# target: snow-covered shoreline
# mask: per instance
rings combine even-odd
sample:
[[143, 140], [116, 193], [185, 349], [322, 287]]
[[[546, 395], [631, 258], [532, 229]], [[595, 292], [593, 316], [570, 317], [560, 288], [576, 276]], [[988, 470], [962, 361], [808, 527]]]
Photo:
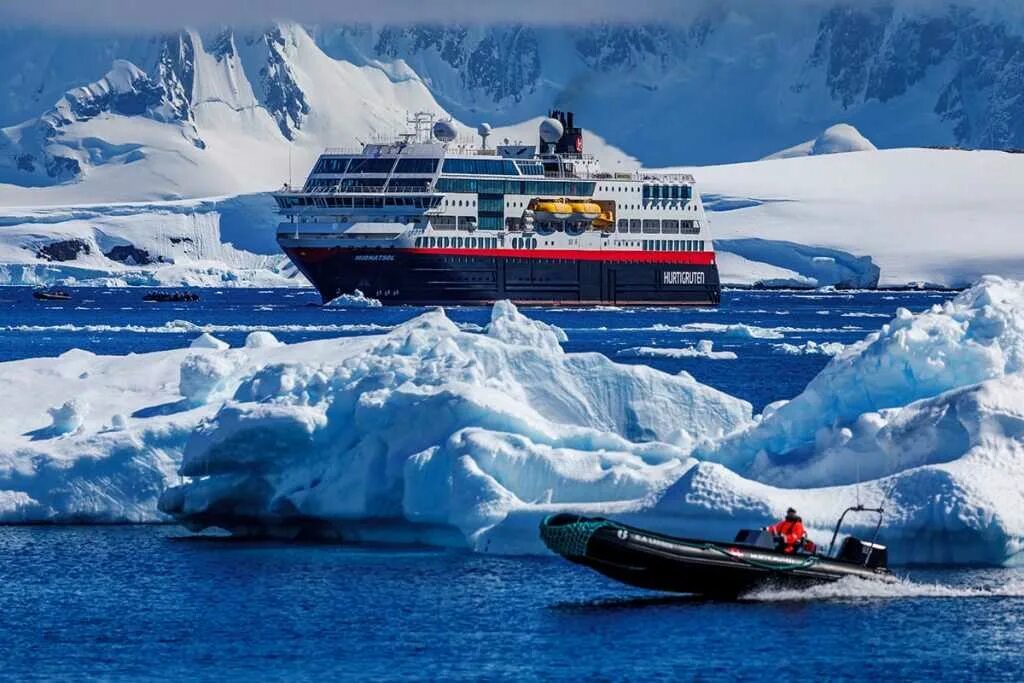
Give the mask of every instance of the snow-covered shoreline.
[[886, 527], [896, 562], [1002, 564], [1024, 548], [1024, 416], [1019, 415], [1024, 389], [1024, 284], [992, 277], [947, 303], [916, 315], [903, 311], [880, 331], [841, 351], [801, 395], [753, 415], [750, 405], [682, 375], [669, 375], [643, 365], [621, 366], [596, 353], [565, 353], [563, 331], [525, 317], [509, 304], [498, 304], [485, 331], [462, 330], [437, 309], [380, 334], [282, 345], [267, 333], [253, 332], [243, 348], [225, 348], [207, 334], [190, 349], [124, 356], [99, 356], [75, 350], [56, 358], [0, 363], [5, 390], [22, 398], [0, 420], [0, 522], [166, 522], [170, 516], [194, 528], [216, 525], [244, 534], [293, 535], [303, 529], [354, 540], [415, 541], [501, 553], [542, 553], [535, 531], [540, 516], [560, 509], [606, 514], [673, 533], [729, 537], [737, 526], [760, 525], [795, 502], [820, 536], [845, 504], [888, 497]]

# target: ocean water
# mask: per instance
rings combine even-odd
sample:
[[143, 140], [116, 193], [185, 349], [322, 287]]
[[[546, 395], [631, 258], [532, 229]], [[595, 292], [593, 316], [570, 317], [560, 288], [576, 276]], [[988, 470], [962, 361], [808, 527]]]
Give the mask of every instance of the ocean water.
[[432, 550], [259, 543], [190, 536], [172, 527], [0, 527], [0, 677], [4, 680], [533, 680], [886, 680], [1019, 681], [1024, 670], [1024, 574], [1014, 570], [911, 571], [910, 579], [890, 588], [852, 584], [804, 594], [767, 592], [729, 603], [647, 593], [622, 586], [557, 558], [505, 558]]
[[[687, 371], [702, 382], [748, 400], [758, 409], [770, 401], [793, 397], [829, 360], [823, 355], [791, 356], [778, 353], [774, 347], [780, 343], [832, 342], [853, 343], [884, 324], [901, 306], [918, 312], [953, 295], [943, 292], [806, 292], [726, 291], [718, 309], [646, 308], [598, 309], [552, 308], [526, 309], [529, 316], [561, 326], [568, 333], [567, 351], [598, 351], [625, 363], [644, 363], [668, 372]], [[139, 289], [71, 289], [74, 299], [68, 302], [41, 302], [33, 299], [29, 288], [0, 288], [0, 361], [39, 356], [55, 356], [75, 347], [103, 354], [125, 354], [186, 347], [202, 326], [233, 345], [241, 345], [251, 329], [268, 329], [285, 343], [337, 336], [378, 333], [413, 317], [425, 309], [410, 307], [347, 309], [319, 306], [319, 295], [308, 289], [276, 290], [200, 290], [200, 302], [189, 304], [145, 303]], [[617, 353], [636, 346], [675, 348], [692, 346], [704, 338], [713, 342], [715, 350], [735, 351], [737, 360], [723, 360], [620, 357]], [[488, 321], [490, 309], [452, 307], [446, 314], [471, 329]], [[735, 329], [724, 332], [708, 331], [706, 325], [745, 325], [757, 328], [753, 333], [781, 338], [750, 337]]]
[[[557, 558], [494, 557], [431, 549], [242, 542], [218, 536], [193, 536], [175, 526], [55, 527], [0, 527], [0, 680], [478, 680], [693, 680], [1024, 680], [1024, 569], [909, 569], [895, 586], [847, 583], [801, 592], [764, 591], [735, 602], [719, 602], [633, 590]], [[857, 341], [889, 319], [900, 305], [918, 311], [952, 296], [937, 292], [818, 293], [733, 291], [718, 310], [642, 309], [609, 310], [531, 309], [529, 315], [563, 327], [569, 336], [567, 350], [600, 352], [629, 363], [645, 363], [670, 372], [686, 371], [703, 381], [761, 406], [796, 394], [829, 360], [823, 355], [780, 355], [774, 345]], [[204, 327], [236, 346], [252, 328], [269, 329], [285, 342], [380, 331], [415, 316], [421, 308], [341, 309], [318, 307], [316, 294], [303, 290], [203, 290], [197, 304], [144, 304], [138, 290], [77, 290], [71, 303], [36, 302], [28, 289], [4, 288], [0, 290], [0, 360], [57, 355], [73, 348], [116, 354], [185, 347]], [[620, 358], [618, 352], [636, 346], [683, 348], [705, 339], [738, 355], [737, 360]], [[448, 316], [470, 329], [487, 323], [487, 309], [452, 308]]]

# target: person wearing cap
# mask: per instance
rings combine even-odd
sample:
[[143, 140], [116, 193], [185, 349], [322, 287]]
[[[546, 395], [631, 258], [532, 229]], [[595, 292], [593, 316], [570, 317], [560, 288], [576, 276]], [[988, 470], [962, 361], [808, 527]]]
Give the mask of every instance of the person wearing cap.
[[797, 547], [803, 544], [807, 538], [807, 534], [800, 517], [795, 509], [791, 507], [787, 509], [785, 518], [774, 524], [764, 529], [779, 538], [779, 546], [785, 553], [794, 553]]

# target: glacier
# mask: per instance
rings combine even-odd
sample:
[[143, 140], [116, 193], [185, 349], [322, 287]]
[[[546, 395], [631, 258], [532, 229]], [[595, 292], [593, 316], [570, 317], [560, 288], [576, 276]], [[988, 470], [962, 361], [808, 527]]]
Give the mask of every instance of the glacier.
[[101, 356], [73, 350], [57, 358], [0, 363], [0, 380], [22, 399], [0, 417], [0, 520], [7, 522], [180, 522], [193, 529], [220, 527], [241, 535], [314, 536], [376, 542], [419, 542], [497, 553], [544, 553], [535, 530], [542, 515], [565, 510], [607, 515], [668, 533], [730, 538], [737, 527], [759, 526], [796, 504], [815, 538], [824, 539], [841, 508], [858, 502], [886, 504], [885, 535], [896, 563], [1001, 564], [1016, 561], [1024, 539], [1024, 283], [991, 276], [946, 303], [915, 314], [903, 310], [879, 330], [838, 353], [801, 394], [752, 414], [751, 405], [698, 382], [684, 372], [673, 376], [644, 365], [620, 365], [597, 353], [566, 353], [564, 330], [526, 317], [507, 301], [496, 304], [485, 328], [460, 329], [439, 308], [375, 334], [286, 345], [256, 329], [241, 347], [229, 348], [207, 331], [189, 348], [128, 356]]

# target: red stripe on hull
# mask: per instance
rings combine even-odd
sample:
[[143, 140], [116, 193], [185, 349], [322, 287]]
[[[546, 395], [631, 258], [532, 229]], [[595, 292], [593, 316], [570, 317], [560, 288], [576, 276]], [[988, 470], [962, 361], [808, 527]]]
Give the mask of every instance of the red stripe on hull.
[[393, 253], [440, 256], [486, 257], [528, 259], [551, 259], [575, 261], [592, 261], [694, 265], [715, 265], [715, 253], [706, 251], [698, 252], [656, 252], [616, 250], [535, 250], [450, 248], [358, 249], [352, 249], [345, 247], [292, 247], [288, 251], [297, 253], [309, 260], [316, 261], [338, 251], [351, 251], [361, 253]]

